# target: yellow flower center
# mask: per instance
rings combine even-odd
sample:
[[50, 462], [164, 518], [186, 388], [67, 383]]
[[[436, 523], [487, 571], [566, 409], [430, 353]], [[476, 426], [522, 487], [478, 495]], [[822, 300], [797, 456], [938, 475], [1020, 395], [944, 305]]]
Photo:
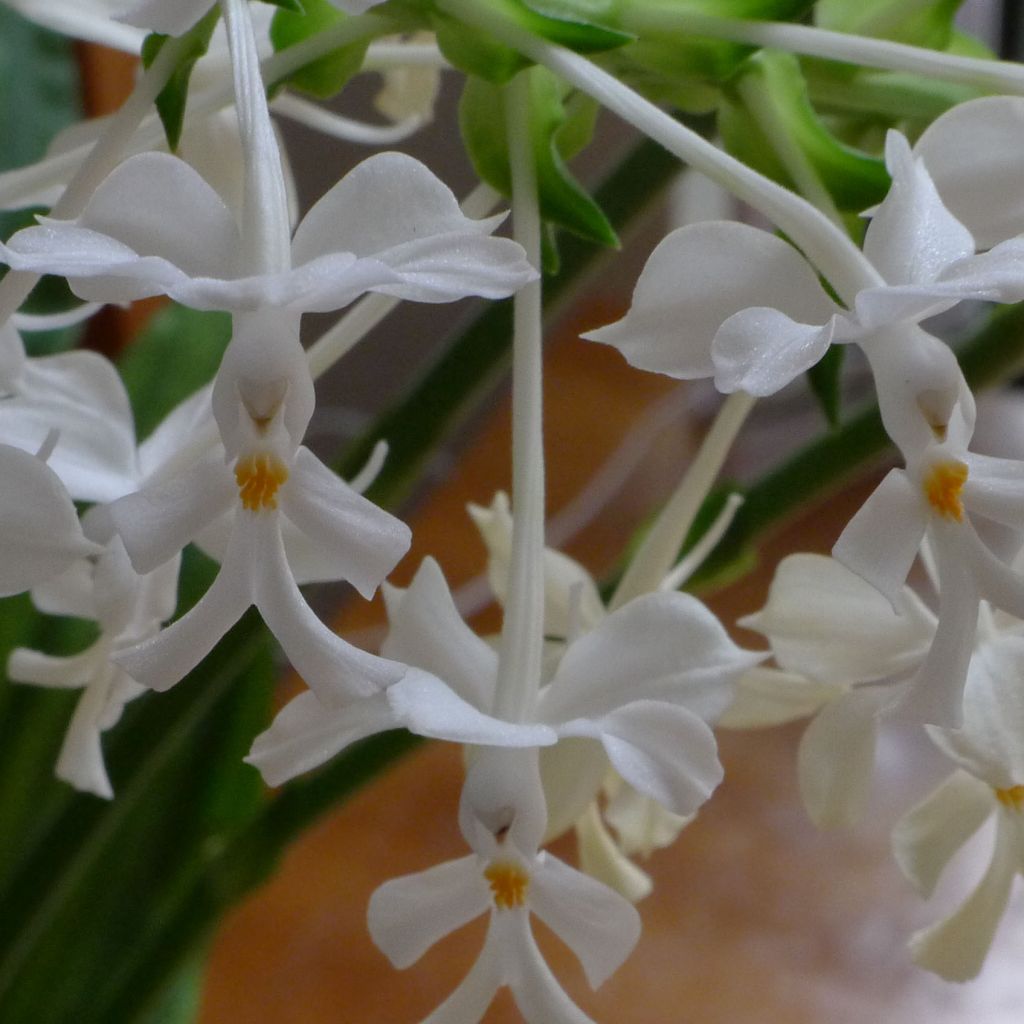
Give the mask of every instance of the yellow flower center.
[[495, 906], [499, 909], [506, 910], [521, 907], [525, 904], [525, 899], [530, 880], [529, 876], [521, 866], [513, 862], [492, 862], [483, 873], [490, 886]]
[[288, 479], [289, 473], [284, 463], [274, 454], [267, 452], [257, 452], [238, 459], [235, 468], [235, 475], [243, 508], [249, 511], [257, 511], [277, 508], [277, 493], [281, 485]]
[[1003, 806], [1009, 810], [1020, 812], [1024, 809], [1024, 785], [1015, 785], [1010, 787], [995, 790], [996, 797]]
[[963, 508], [960, 498], [962, 490], [968, 476], [968, 466], [959, 460], [949, 460], [936, 463], [929, 471], [924, 480], [923, 487], [928, 501], [934, 510], [941, 515], [959, 522], [963, 521]]

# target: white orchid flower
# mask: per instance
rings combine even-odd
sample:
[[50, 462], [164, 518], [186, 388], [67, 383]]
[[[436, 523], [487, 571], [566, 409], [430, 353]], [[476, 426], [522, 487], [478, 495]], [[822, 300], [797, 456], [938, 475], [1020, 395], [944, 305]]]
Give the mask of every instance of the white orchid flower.
[[[676, 814], [690, 815], [705, 801], [722, 777], [711, 729], [686, 704], [692, 692], [725, 686], [759, 657], [735, 647], [718, 621], [695, 598], [679, 593], [647, 595], [627, 604], [568, 646], [550, 682], [540, 692], [535, 720], [518, 723], [495, 718], [490, 710], [494, 705], [498, 655], [470, 630], [459, 615], [440, 569], [432, 559], [425, 559], [407, 591], [385, 588], [391, 629], [381, 652], [387, 657], [416, 667], [385, 691], [395, 722], [421, 735], [470, 745], [504, 747], [545, 747], [569, 738], [598, 741], [611, 764], [629, 783]], [[347, 741], [348, 730], [344, 708], [336, 713], [337, 744], [326, 741], [328, 709], [321, 707], [314, 694], [303, 694], [289, 705], [267, 732], [258, 737], [248, 758], [275, 785], [333, 756]], [[599, 789], [607, 766], [602, 760], [590, 796]]]
[[33, 603], [43, 612], [97, 621], [101, 636], [85, 651], [69, 657], [56, 657], [22, 647], [15, 650], [8, 661], [8, 674], [12, 681], [61, 688], [79, 688], [83, 690], [62, 745], [56, 768], [56, 775], [78, 789], [109, 799], [113, 794], [101, 748], [101, 733], [117, 723], [125, 704], [146, 691], [110, 658], [115, 647], [138, 642], [156, 633], [163, 622], [171, 617], [176, 606], [179, 559], [173, 558], [148, 575], [140, 576], [132, 569], [121, 541], [115, 537], [96, 561], [77, 561], [61, 576], [32, 590]]
[[380, 153], [363, 161], [316, 203], [299, 224], [291, 244], [291, 268], [251, 274], [251, 241], [244, 246], [234, 217], [219, 195], [188, 163], [164, 153], [142, 153], [129, 158], [104, 181], [75, 221], [50, 221], [19, 231], [0, 250], [4, 261], [16, 269], [65, 275], [75, 293], [88, 301], [126, 302], [163, 293], [196, 309], [254, 310], [264, 307], [286, 308], [302, 313], [340, 309], [368, 290], [423, 302], [447, 302], [470, 295], [503, 298], [534, 276], [515, 241], [489, 237], [504, 215], [477, 221], [464, 216], [453, 193], [417, 160], [399, 153]]
[[[959, 376], [949, 352], [922, 333], [903, 329], [966, 298], [998, 299], [997, 282], [964, 267], [976, 248], [970, 232], [944, 206], [921, 159], [913, 155], [904, 136], [891, 130], [886, 140], [886, 160], [893, 182], [887, 197], [874, 212], [864, 241], [864, 252], [879, 276], [879, 284], [860, 291], [851, 310], [841, 309], [822, 288], [816, 272], [791, 245], [766, 232], [739, 223], [715, 222], [687, 226], [669, 235], [653, 252], [638, 282], [630, 310], [624, 319], [585, 335], [618, 348], [634, 366], [686, 379], [714, 376], [718, 389], [727, 392], [741, 390], [760, 396], [772, 394], [814, 365], [833, 342], [859, 342], [872, 360], [880, 392], [895, 385], [886, 372], [895, 358], [914, 365], [913, 392], [945, 391], [946, 411], [960, 396]], [[910, 361], [900, 348], [921, 348]]]
[[532, 1024], [587, 1024], [591, 1021], [568, 997], [546, 965], [533, 937], [529, 919], [532, 912], [559, 936], [578, 956], [589, 984], [596, 988], [619, 967], [632, 950], [640, 934], [640, 919], [632, 905], [617, 893], [538, 848], [544, 831], [543, 797], [530, 751], [483, 751], [469, 770], [460, 807], [460, 826], [473, 854], [382, 885], [372, 896], [367, 917], [372, 938], [397, 968], [406, 968], [443, 937], [482, 914], [489, 914], [487, 936], [475, 965], [453, 994], [423, 1022], [427, 1024], [474, 1024], [482, 1018], [500, 986], [508, 986], [524, 1018]]
[[908, 587], [900, 587], [894, 607], [880, 592], [832, 558], [807, 553], [786, 557], [777, 567], [764, 608], [739, 623], [766, 636], [779, 669], [755, 668], [740, 679], [737, 700], [720, 721], [727, 728], [758, 728], [813, 716], [800, 742], [797, 765], [801, 796], [811, 818], [820, 827], [850, 827], [862, 817], [872, 779], [879, 721], [894, 710], [907, 691], [902, 682], [923, 663], [936, 630], [935, 616]]
[[959, 766], [956, 772], [897, 823], [892, 836], [896, 861], [924, 898], [928, 898], [951, 858], [989, 817], [996, 817], [994, 844], [988, 868], [974, 891], [953, 915], [915, 934], [910, 943], [914, 962], [950, 980], [964, 981], [978, 975], [1008, 900], [1014, 876], [1024, 869], [1024, 695], [1020, 683], [1024, 669], [1024, 636], [1002, 636], [982, 645], [971, 663], [965, 694], [963, 727], [955, 730], [929, 727], [931, 739]]
[[926, 536], [934, 552], [940, 600], [938, 622], [933, 643], [913, 685], [913, 691], [904, 710], [926, 723], [954, 726], [960, 719], [962, 693], [982, 598], [1018, 618], [1024, 618], [1024, 579], [996, 556], [979, 536], [973, 519], [991, 520], [1018, 532], [1024, 528], [1024, 463], [974, 454], [952, 433], [944, 444], [934, 444], [905, 469], [892, 469], [843, 531], [832, 552], [836, 558], [885, 595], [896, 609], [900, 604], [903, 584]]
[[250, 605], [256, 605], [300, 675], [330, 698], [339, 688], [362, 695], [373, 679], [378, 686], [393, 681], [402, 670], [353, 648], [325, 626], [307, 606], [298, 588], [299, 582], [347, 579], [367, 598], [408, 548], [409, 528], [351, 489], [305, 448], [291, 443], [280, 412], [258, 430], [240, 409], [238, 417], [243, 447], [232, 468], [217, 451], [200, 458], [180, 474], [157, 479], [110, 505], [106, 511], [139, 573], [151, 572], [212, 526], [209, 543], [222, 552], [220, 572], [206, 594], [190, 612], [158, 635], [117, 655], [117, 660], [139, 681], [159, 691], [174, 685], [198, 663]]

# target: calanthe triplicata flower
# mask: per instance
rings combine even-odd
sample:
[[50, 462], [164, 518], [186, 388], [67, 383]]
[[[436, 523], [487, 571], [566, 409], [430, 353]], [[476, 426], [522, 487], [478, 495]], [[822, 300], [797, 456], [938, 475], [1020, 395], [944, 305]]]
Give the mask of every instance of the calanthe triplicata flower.
[[574, 1005], [553, 976], [533, 938], [529, 917], [534, 914], [568, 945], [579, 959], [589, 983], [596, 988], [620, 966], [640, 938], [640, 921], [637, 912], [624, 897], [540, 849], [546, 818], [534, 751], [479, 751], [468, 771], [460, 805], [460, 829], [473, 854], [382, 885], [372, 896], [367, 919], [372, 937], [397, 968], [408, 967], [440, 939], [482, 914], [489, 914], [487, 935], [476, 963], [456, 990], [423, 1024], [474, 1024], [481, 1020], [499, 988], [508, 986], [524, 1019], [532, 1024], [593, 1024], [588, 1017]]
[[892, 834], [896, 861], [924, 898], [930, 896], [949, 861], [988, 818], [995, 817], [996, 824], [990, 863], [975, 890], [953, 915], [917, 933], [910, 942], [914, 961], [950, 980], [964, 981], [978, 975], [1006, 905], [1014, 877], [1024, 869], [1024, 691], [1020, 685], [1024, 668], [1024, 636], [1000, 635], [982, 643], [971, 663], [964, 700], [964, 721], [961, 729], [928, 728], [935, 744], [958, 765], [956, 772], [900, 820]]

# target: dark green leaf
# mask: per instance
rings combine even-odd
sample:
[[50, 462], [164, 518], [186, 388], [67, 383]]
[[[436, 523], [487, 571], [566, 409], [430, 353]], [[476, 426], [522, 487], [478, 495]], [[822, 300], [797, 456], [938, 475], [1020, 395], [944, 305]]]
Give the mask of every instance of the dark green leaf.
[[[337, 94], [362, 66], [370, 39], [364, 39], [345, 45], [304, 67], [287, 79], [288, 85], [319, 98], [328, 98]], [[346, 15], [326, 0], [301, 0], [305, 13], [296, 13], [291, 9], [278, 11], [272, 21], [270, 35], [275, 51], [283, 50], [313, 36], [346, 19]], [[275, 81], [274, 88], [285, 83]]]
[[[173, 153], [177, 149], [183, 127], [190, 80], [195, 63], [207, 52], [210, 39], [219, 17], [219, 6], [216, 6], [182, 37], [183, 44], [177, 64], [167, 84], [156, 98], [156, 106], [164, 128], [169, 147]], [[168, 40], [168, 36], [153, 33], [145, 38], [142, 50], [142, 59], [145, 66], [149, 67]]]

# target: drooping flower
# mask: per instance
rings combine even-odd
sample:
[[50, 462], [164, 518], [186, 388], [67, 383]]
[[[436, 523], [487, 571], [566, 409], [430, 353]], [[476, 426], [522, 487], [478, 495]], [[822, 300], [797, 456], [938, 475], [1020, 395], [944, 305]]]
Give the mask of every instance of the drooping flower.
[[1012, 881], [1024, 865], [1024, 697], [1020, 682], [1024, 668], [1024, 636], [1004, 635], [982, 644], [971, 663], [964, 700], [964, 721], [961, 729], [928, 728], [934, 743], [959, 766], [954, 774], [900, 820], [893, 832], [893, 849], [900, 867], [924, 898], [929, 896], [952, 857], [988, 818], [995, 817], [996, 825], [990, 864], [975, 890], [954, 914], [914, 935], [910, 945], [916, 963], [950, 980], [966, 981], [979, 973], [1009, 897]]
[[861, 291], [848, 311], [837, 305], [820, 285], [816, 272], [791, 245], [767, 233], [739, 223], [717, 222], [687, 226], [669, 235], [652, 254], [638, 282], [631, 309], [622, 320], [585, 336], [618, 347], [633, 365], [686, 379], [714, 376], [718, 389], [769, 396], [815, 364], [833, 342], [857, 342], [863, 347], [873, 368], [888, 431], [905, 450], [910, 438], [927, 440], [929, 434], [906, 422], [907, 410], [919, 405], [926, 419], [943, 427], [954, 404], [963, 399], [962, 380], [951, 353], [940, 342], [912, 326], [966, 298], [999, 299], [996, 279], [970, 268], [976, 245], [969, 231], [944, 206], [924, 164], [899, 132], [889, 131], [885, 158], [894, 183], [885, 199], [874, 212], [864, 241], [864, 253], [877, 273], [879, 283]]
[[591, 1020], [575, 1006], [553, 976], [533, 938], [529, 920], [531, 912], [555, 932], [576, 954], [592, 987], [597, 987], [621, 965], [639, 938], [640, 922], [636, 910], [624, 897], [538, 848], [545, 829], [544, 807], [534, 751], [485, 751], [481, 752], [469, 770], [460, 805], [460, 828], [473, 854], [382, 885], [371, 897], [368, 920], [372, 938], [398, 968], [408, 967], [440, 939], [482, 914], [490, 914], [486, 939], [475, 965], [453, 994], [425, 1020], [424, 1024], [476, 1024], [483, 1016], [499, 988], [508, 985], [524, 1018], [532, 1024], [587, 1024]]

